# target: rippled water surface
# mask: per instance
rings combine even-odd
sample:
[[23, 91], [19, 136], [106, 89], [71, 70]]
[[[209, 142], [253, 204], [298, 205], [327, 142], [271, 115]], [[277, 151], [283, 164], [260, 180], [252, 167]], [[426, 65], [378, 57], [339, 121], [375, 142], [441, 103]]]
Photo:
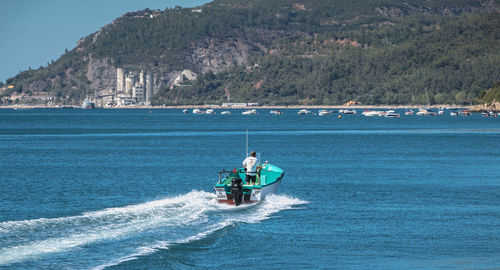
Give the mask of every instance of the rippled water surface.
[[[231, 115], [205, 115], [183, 114], [181, 110], [113, 110], [45, 109], [19, 110], [1, 109], [0, 115], [0, 269], [234, 269], [315, 269], [319, 268], [358, 269], [442, 269], [500, 269], [500, 118], [489, 118], [473, 115], [469, 117], [433, 116], [402, 116], [398, 118], [365, 117], [361, 115], [298, 116], [297, 110], [285, 110], [282, 116], [271, 115], [268, 110], [260, 110], [258, 115], [241, 115], [241, 111], [233, 110]], [[286, 172], [279, 193], [256, 205], [237, 207], [217, 204], [212, 191], [220, 169], [230, 169], [240, 166], [246, 151], [246, 129], [248, 128], [249, 148], [259, 152], [262, 159], [280, 167]]]

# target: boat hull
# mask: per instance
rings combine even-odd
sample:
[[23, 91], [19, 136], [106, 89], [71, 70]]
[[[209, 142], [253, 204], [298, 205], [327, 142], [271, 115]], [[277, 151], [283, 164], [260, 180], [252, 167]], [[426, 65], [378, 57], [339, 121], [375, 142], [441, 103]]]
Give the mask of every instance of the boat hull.
[[[249, 204], [256, 203], [265, 199], [268, 195], [276, 193], [281, 183], [281, 178], [279, 180], [271, 184], [262, 187], [256, 186], [251, 188], [251, 194], [245, 194], [242, 203]], [[225, 191], [217, 191], [217, 187], [216, 189], [217, 199], [219, 203], [222, 203], [234, 205], [235, 204], [233, 200], [232, 195], [227, 193]], [[244, 186], [244, 189], [249, 187], [248, 186]]]
[[[277, 192], [282, 180], [284, 173], [281, 169], [270, 164], [264, 164], [257, 178], [257, 185], [249, 185], [245, 182], [241, 185], [240, 189], [243, 194], [242, 203], [255, 203], [264, 200], [269, 195]], [[243, 168], [239, 169], [234, 169], [233, 172], [225, 171], [219, 173], [229, 173], [226, 177], [222, 178], [220, 177], [218, 182], [215, 186], [215, 190], [217, 201], [221, 203], [235, 204], [231, 190], [233, 186], [230, 184], [234, 181], [242, 181], [245, 177], [245, 172]]]

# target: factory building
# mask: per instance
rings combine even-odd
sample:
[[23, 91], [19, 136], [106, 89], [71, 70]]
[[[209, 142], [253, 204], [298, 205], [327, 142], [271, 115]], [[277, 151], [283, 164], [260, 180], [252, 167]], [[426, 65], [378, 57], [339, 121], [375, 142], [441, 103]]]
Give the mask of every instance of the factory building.
[[125, 74], [123, 69], [121, 68], [117, 68], [117, 79], [116, 92], [123, 92], [124, 90]]
[[121, 68], [117, 68], [116, 87], [116, 92], [112, 93], [112, 97], [107, 97], [107, 100], [111, 98], [106, 104], [116, 104], [116, 106], [129, 106], [145, 104], [149, 104], [152, 99], [155, 92], [154, 79], [155, 74], [151, 72], [147, 72], [142, 70], [138, 73], [134, 71], [127, 71]]
[[132, 94], [133, 88], [135, 84], [134, 81], [135, 83], [134, 75], [131, 73], [130, 73], [126, 76], [125, 83], [125, 93], [129, 93]]

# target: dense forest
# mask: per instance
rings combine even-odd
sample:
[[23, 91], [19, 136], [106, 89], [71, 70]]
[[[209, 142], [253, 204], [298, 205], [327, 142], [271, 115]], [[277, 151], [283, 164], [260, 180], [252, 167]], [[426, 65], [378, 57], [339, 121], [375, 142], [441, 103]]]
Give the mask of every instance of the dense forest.
[[[25, 71], [5, 83], [16, 86], [1, 94], [39, 91], [48, 92], [62, 102], [76, 102], [82, 99], [98, 79], [89, 75], [89, 59], [107, 59], [111, 68], [122, 67], [134, 70], [146, 69], [155, 71], [158, 76], [158, 89], [153, 105], [214, 104], [225, 102], [255, 102], [272, 105], [311, 104], [337, 105], [353, 99], [364, 104], [466, 104], [478, 102], [494, 84], [500, 81], [500, 17], [498, 0], [441, 0], [435, 1], [353, 0], [278, 0], [274, 1], [252, 0], [217, 0], [196, 9], [178, 7], [164, 10], [145, 10], [128, 13], [80, 41], [75, 49], [68, 51], [58, 59], [38, 69]], [[179, 87], [171, 85], [169, 73], [189, 68], [199, 74], [198, 79]]]
[[[500, 79], [499, 30], [499, 16], [496, 14], [463, 16], [454, 20], [443, 20], [439, 17], [417, 16], [406, 18], [397, 24], [373, 29], [352, 30], [345, 34], [349, 39], [326, 33], [313, 38], [295, 40], [291, 42], [286, 41], [273, 45], [276, 52], [251, 59], [249, 66], [240, 66], [219, 74], [207, 74], [193, 83], [192, 87], [179, 89], [167, 90], [161, 93], [162, 102], [174, 101], [180, 97], [193, 102], [220, 102], [227, 98], [228, 91], [232, 100], [243, 102], [249, 100], [272, 104], [341, 104], [349, 100], [355, 100], [365, 104], [465, 104], [472, 103], [491, 83]], [[352, 40], [356, 40], [357, 46], [352, 46]]]

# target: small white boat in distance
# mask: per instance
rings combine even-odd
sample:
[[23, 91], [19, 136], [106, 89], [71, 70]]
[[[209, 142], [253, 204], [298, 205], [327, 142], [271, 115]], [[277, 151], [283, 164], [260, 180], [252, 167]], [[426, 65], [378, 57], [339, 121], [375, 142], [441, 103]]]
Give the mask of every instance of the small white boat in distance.
[[429, 115], [436, 116], [437, 114], [435, 112], [429, 111], [425, 109], [419, 109], [419, 111], [415, 114], [418, 115]]
[[95, 108], [95, 104], [90, 98], [86, 97], [83, 102], [81, 106], [82, 109], [93, 109]]
[[381, 116], [385, 115], [385, 112], [383, 111], [373, 111], [367, 110], [362, 113], [365, 116], [370, 117], [377, 116]]
[[215, 111], [212, 109], [207, 109], [205, 112], [205, 114], [215, 114]]
[[188, 109], [183, 109], [183, 113], [186, 114], [188, 113]]
[[341, 113], [346, 114], [357, 114], [357, 111], [355, 110], [343, 110], [343, 112]]
[[254, 109], [250, 109], [252, 110], [249, 110], [242, 112], [242, 115], [248, 115], [255, 114], [253, 115], [257, 114], [256, 110]]
[[498, 117], [498, 113], [491, 111], [485, 111], [480, 114], [484, 117]]
[[396, 117], [400, 117], [400, 114], [395, 112], [394, 110], [388, 110], [387, 112], [386, 110], [384, 117], [389, 117], [387, 118]]
[[456, 111], [451, 111], [450, 114], [450, 116], [458, 116], [458, 112]]
[[470, 111], [466, 110], [463, 110], [459, 112], [459, 115], [462, 116], [470, 116], [471, 115]]
[[311, 111], [309, 111], [305, 109], [302, 109], [297, 112], [299, 115], [310, 114], [311, 114]]
[[319, 110], [318, 113], [319, 116], [323, 116], [326, 115], [331, 114], [331, 112], [326, 110]]
[[195, 114], [204, 114], [204, 112], [197, 108], [196, 108], [194, 109], [193, 109], [192, 113]]
[[280, 115], [283, 113], [279, 110], [271, 110], [270, 113], [276, 115]]
[[414, 111], [410, 109], [406, 111], [405, 110], [405, 115], [414, 115]]
[[229, 115], [232, 113], [229, 111], [225, 111], [221, 112], [221, 115]]

